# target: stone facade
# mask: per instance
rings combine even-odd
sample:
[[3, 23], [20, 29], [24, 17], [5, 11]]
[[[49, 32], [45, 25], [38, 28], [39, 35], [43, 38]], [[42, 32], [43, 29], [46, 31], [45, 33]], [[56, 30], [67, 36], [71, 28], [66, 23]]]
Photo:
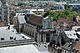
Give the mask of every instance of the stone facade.
[[[17, 24], [16, 28], [18, 26], [17, 30], [20, 32], [23, 32], [31, 36], [32, 37], [34, 37], [35, 41], [40, 42], [45, 42], [43, 43], [50, 42], [52, 40], [54, 31], [55, 31], [52, 27], [52, 22], [53, 20], [52, 19], [47, 17], [45, 18], [35, 15], [30, 15], [30, 17], [26, 16], [27, 18], [24, 17], [26, 22], [25, 24], [20, 24], [17, 22], [16, 26]], [[18, 20], [17, 19], [17, 21], [18, 21]]]
[[3, 26], [6, 26], [8, 23], [8, 8], [6, 4], [6, 0], [1, 0], [2, 4], [0, 8], [0, 13], [1, 11], [0, 15], [0, 18], [3, 23]]

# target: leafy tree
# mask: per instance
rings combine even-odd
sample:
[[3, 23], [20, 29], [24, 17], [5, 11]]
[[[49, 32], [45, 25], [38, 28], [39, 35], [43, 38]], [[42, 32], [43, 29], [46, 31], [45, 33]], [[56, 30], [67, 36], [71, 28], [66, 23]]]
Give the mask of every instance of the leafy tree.
[[33, 7], [33, 4], [30, 4], [31, 7]]
[[45, 12], [44, 17], [48, 16], [49, 14], [50, 16], [50, 11], [46, 11], [46, 14]]
[[56, 8], [51, 8], [51, 10], [56, 10]]
[[24, 3], [18, 3], [18, 6], [26, 6], [26, 4]]
[[36, 13], [39, 15], [41, 15], [41, 13]]
[[68, 18], [72, 18], [73, 16], [74, 15], [70, 14], [69, 13]]
[[44, 15], [44, 17], [48, 16], [55, 20], [57, 20], [59, 18], [72, 18], [73, 16], [80, 15], [80, 13], [78, 13], [75, 11], [72, 12], [68, 10], [64, 11], [59, 11], [59, 13], [55, 12], [53, 12], [47, 11]]
[[75, 11], [72, 12], [72, 14], [75, 16], [79, 14]]
[[63, 11], [60, 11], [58, 14], [58, 18], [65, 18], [66, 16]]
[[72, 13], [68, 10], [67, 10], [63, 12], [65, 13], [64, 14], [67, 16]]
[[50, 15], [48, 15], [50, 18], [51, 16], [51, 18], [56, 20], [58, 17], [56, 16], [58, 16], [57, 12], [50, 12]]

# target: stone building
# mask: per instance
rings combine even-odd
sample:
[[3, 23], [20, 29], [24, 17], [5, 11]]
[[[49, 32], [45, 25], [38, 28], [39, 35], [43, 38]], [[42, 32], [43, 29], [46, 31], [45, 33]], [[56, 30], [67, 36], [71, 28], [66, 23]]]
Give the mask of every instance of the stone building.
[[69, 43], [66, 43], [62, 48], [62, 53], [80, 53], [80, 42], [73, 42]]
[[[37, 15], [31, 14], [23, 14], [22, 16], [22, 13], [19, 17], [19, 15], [15, 18], [18, 18], [16, 24], [15, 25], [18, 32], [23, 32], [31, 36], [32, 37], [34, 37], [35, 41], [40, 42], [45, 42], [43, 43], [50, 42], [51, 41], [53, 37], [53, 33], [55, 32], [54, 27], [53, 29], [52, 24], [53, 20], [52, 19], [47, 17], [45, 18], [42, 17]], [[22, 21], [23, 18], [24, 21]], [[19, 23], [22, 22], [21, 24]]]
[[[75, 42], [79, 41], [80, 37], [79, 39], [80, 34], [79, 36], [80, 33], [78, 33], [80, 30], [79, 31], [80, 26], [79, 28], [79, 22], [75, 24], [74, 22], [75, 22], [73, 18], [66, 18], [68, 19], [63, 18], [61, 19], [56, 20], [58, 21], [53, 21], [53, 26], [55, 27], [56, 31], [55, 38], [53, 38], [54, 40], [50, 42], [50, 43], [48, 47], [50, 52], [53, 53], [73, 53], [77, 51], [77, 50], [73, 52], [74, 51], [70, 50], [72, 48], [67, 46], [72, 45], [70, 43], [75, 41]], [[77, 20], [79, 20], [78, 18]], [[72, 44], [74, 44], [73, 42]], [[76, 20], [76, 19], [75, 18], [75, 20]], [[68, 20], [68, 21], [67, 22], [67, 20]]]
[[7, 25], [8, 21], [8, 8], [6, 4], [6, 0], [1, 0], [2, 3], [0, 7], [0, 18], [3, 23], [3, 26]]

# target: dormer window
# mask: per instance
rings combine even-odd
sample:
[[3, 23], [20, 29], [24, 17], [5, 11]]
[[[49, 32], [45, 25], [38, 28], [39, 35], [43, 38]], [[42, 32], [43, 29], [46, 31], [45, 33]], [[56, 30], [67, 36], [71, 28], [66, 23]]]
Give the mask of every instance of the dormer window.
[[76, 35], [75, 32], [74, 35]]
[[10, 37], [10, 40], [14, 39], [12, 38], [14, 37]]
[[4, 40], [4, 38], [1, 38], [1, 40]]
[[23, 35], [22, 38], [25, 38]]

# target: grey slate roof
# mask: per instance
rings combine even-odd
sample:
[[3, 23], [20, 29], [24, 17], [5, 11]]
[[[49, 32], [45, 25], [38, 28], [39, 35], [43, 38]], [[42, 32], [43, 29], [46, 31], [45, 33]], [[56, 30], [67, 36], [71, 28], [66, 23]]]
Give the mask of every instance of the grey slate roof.
[[70, 51], [72, 47], [72, 44], [68, 43], [66, 43], [62, 48], [65, 50]]
[[23, 24], [26, 23], [26, 22], [24, 17], [26, 16], [21, 15], [23, 16], [18, 16], [18, 18], [19, 24]]

